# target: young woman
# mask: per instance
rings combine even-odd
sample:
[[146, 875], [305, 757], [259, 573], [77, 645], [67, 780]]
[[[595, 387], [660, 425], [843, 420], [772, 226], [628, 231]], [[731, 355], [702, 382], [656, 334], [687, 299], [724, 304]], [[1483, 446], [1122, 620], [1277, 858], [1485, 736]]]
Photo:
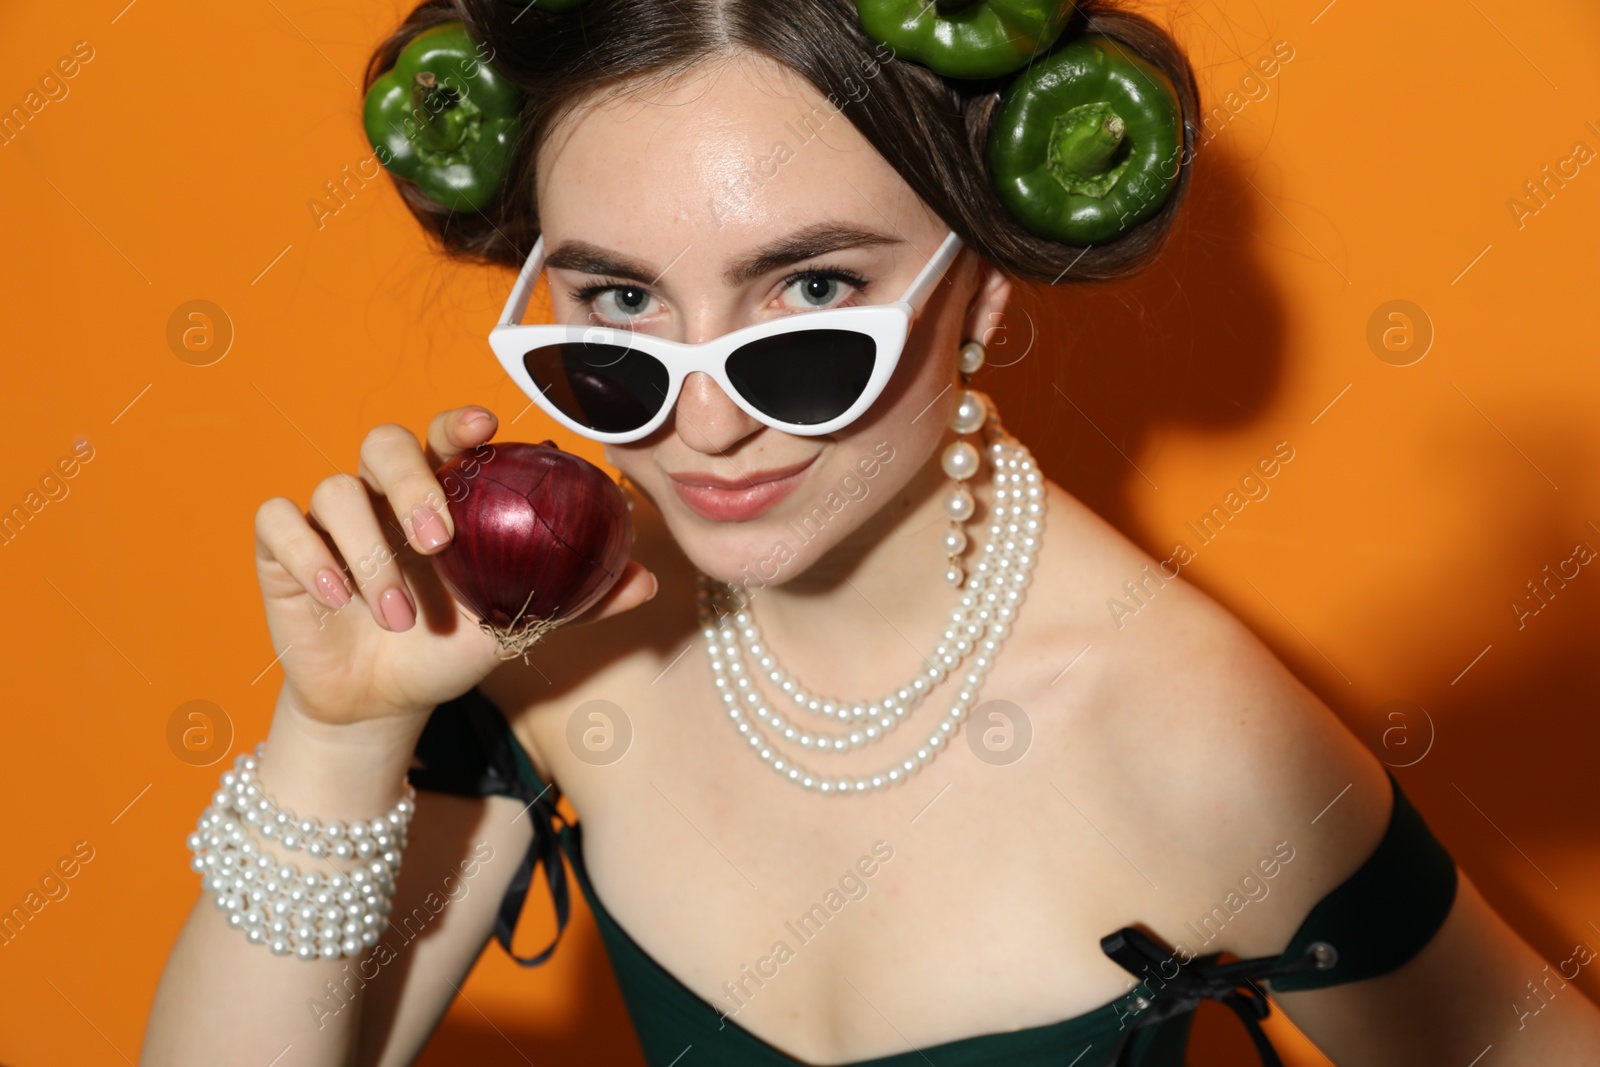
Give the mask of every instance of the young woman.
[[[1179, 1065], [1194, 1005], [1211, 996], [1240, 1012], [1265, 1062], [1262, 989], [1336, 1064], [1587, 1064], [1600, 1046], [1600, 1012], [1576, 990], [1529, 1007], [1528, 989], [1555, 972], [1485, 904], [1373, 756], [1238, 622], [1046, 478], [980, 392], [983, 344], [1019, 278], [1063, 283], [1124, 274], [1149, 262], [1182, 200], [1197, 105], [1188, 64], [1153, 25], [1088, 2], [1021, 60], [1030, 68], [1093, 32], [1100, 62], [1124, 61], [1184, 116], [1171, 182], [1113, 236], [1071, 241], [1043, 235], [994, 184], [1005, 162], [988, 153], [1009, 77], [967, 68], [926, 29], [1031, 7], [824, 0], [548, 0], [541, 6], [466, 0], [421, 6], [373, 58], [371, 85], [429, 33], [460, 22], [483, 67], [522, 94], [502, 174], [482, 190], [429, 188], [427, 172], [401, 175], [406, 200], [450, 254], [526, 269], [496, 349], [544, 414], [600, 441], [633, 490], [634, 559], [602, 602], [509, 663], [440, 585], [429, 563], [455, 531], [438, 464], [475, 449], [491, 464], [498, 418], [475, 406], [439, 414], [422, 441], [393, 423], [370, 431], [355, 470], [316, 485], [307, 508], [278, 496], [257, 513], [258, 573], [285, 680], [265, 746], [226, 775], [217, 806], [264, 816], [204, 818], [191, 844], [206, 885], [163, 974], [143, 1053], [152, 1065], [288, 1062], [396, 1066], [413, 1062], [492, 934], [506, 945], [530, 886], [566, 915], [565, 853], [598, 920], [649, 1063]], [[514, 324], [538, 271], [547, 278], [556, 322], [590, 328], [604, 358], [578, 368], [516, 348]], [[1162, 588], [1149, 613], [1113, 639], [1103, 600], [1130, 579]], [[451, 109], [474, 97], [423, 81], [423, 99]], [[558, 789], [582, 822], [556, 819]]]

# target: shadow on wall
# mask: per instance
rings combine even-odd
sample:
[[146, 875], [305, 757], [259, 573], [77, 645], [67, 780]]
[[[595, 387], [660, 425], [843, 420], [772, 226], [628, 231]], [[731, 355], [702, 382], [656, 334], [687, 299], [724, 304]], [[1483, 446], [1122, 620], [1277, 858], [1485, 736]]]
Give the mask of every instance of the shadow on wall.
[[[1131, 464], [1152, 427], [1167, 424], [1222, 428], [1258, 419], [1268, 402], [1286, 360], [1283, 302], [1253, 250], [1252, 232], [1261, 202], [1224, 146], [1197, 153], [1187, 201], [1168, 243], [1154, 263], [1134, 279], [1054, 289], [1042, 284], [1018, 290], [1015, 305], [1027, 314], [991, 339], [989, 361], [973, 383], [994, 397], [1005, 426], [1027, 444], [1050, 477], [1121, 531], [1137, 532], [1124, 487], [1143, 477]], [[1029, 317], [1038, 330], [1027, 356]]]
[[[566, 971], [540, 974], [541, 967], [523, 969], [506, 959], [498, 943], [491, 940], [484, 953], [502, 957], [497, 962], [520, 972], [515, 981], [525, 984], [530, 1002], [570, 1001], [579, 1007], [558, 1025], [537, 1027], [515, 1021], [514, 1012], [488, 1009], [495, 1018], [492, 1023], [459, 996], [416, 1062], [417, 1067], [455, 1067], [465, 1063], [480, 1067], [524, 1067], [528, 1064], [605, 1064], [609, 1067], [645, 1067], [646, 1062], [628, 1018], [626, 1008], [586, 901], [574, 890], [570, 920], [556, 954], [581, 961], [581, 973], [574, 978]], [[523, 955], [547, 944], [555, 929], [552, 919], [547, 930], [543, 922], [523, 922], [514, 944]], [[538, 985], [559, 982], [564, 987], [558, 995], [547, 995]]]
[[[1493, 644], [1474, 674], [1494, 656], [1504, 657], [1498, 669], [1484, 670], [1466, 693], [1455, 695], [1447, 679], [1419, 689], [1418, 701], [1444, 710], [1436, 743], [1442, 756], [1396, 772], [1456, 859], [1499, 913], [1549, 962], [1567, 957], [1579, 941], [1600, 950], [1600, 831], [1594, 816], [1593, 755], [1600, 747], [1600, 719], [1594, 715], [1600, 680], [1596, 635], [1600, 633], [1600, 579], [1584, 573], [1519, 632], [1508, 607], [1500, 632], [1463, 635], [1462, 646]], [[1526, 541], [1517, 554], [1532, 559], [1571, 531], [1554, 522], [1531, 522], [1516, 533]], [[1587, 972], [1572, 984], [1600, 1003], [1600, 977]], [[1584, 581], [1593, 581], [1597, 588], [1585, 596]], [[1600, 549], [1600, 538], [1590, 534], [1589, 543]]]

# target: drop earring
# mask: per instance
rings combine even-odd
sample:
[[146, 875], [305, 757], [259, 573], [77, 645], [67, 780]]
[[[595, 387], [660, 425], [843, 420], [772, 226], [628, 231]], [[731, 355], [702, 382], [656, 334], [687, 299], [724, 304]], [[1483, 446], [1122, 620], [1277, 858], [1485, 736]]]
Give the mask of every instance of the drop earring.
[[953, 587], [960, 587], [967, 579], [961, 556], [969, 543], [964, 524], [975, 514], [975, 500], [965, 484], [978, 472], [982, 455], [973, 444], [962, 438], [983, 428], [990, 418], [990, 405], [984, 395], [967, 387], [970, 379], [985, 362], [985, 349], [980, 342], [968, 341], [961, 347], [958, 359], [961, 389], [948, 426], [962, 436], [947, 446], [942, 456], [942, 469], [953, 480], [946, 497], [944, 507], [951, 524], [943, 536], [942, 546], [950, 560], [944, 578]]

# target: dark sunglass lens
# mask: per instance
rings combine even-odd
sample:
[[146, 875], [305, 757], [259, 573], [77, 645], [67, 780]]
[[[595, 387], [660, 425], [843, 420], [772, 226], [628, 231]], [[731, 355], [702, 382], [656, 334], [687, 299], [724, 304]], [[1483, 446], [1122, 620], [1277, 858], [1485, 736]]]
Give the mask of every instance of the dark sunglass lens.
[[754, 341], [739, 348], [729, 358], [725, 368], [733, 385], [751, 404], [773, 419], [797, 425], [812, 425], [827, 422], [844, 413], [865, 391], [876, 360], [876, 344], [870, 335], [850, 330], [817, 329], [796, 331]]
[[625, 346], [584, 342], [570, 342], [534, 348], [523, 357], [524, 366], [538, 389], [563, 413], [581, 425], [600, 432], [615, 433], [631, 431], [645, 425], [662, 407], [670, 380], [666, 366], [653, 357]]

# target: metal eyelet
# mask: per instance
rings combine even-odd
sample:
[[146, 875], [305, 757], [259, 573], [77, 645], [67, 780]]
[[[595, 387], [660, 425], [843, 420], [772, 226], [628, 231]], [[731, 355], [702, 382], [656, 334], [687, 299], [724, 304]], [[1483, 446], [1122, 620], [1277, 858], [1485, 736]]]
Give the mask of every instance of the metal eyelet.
[[1315, 961], [1316, 970], [1325, 970], [1335, 965], [1338, 959], [1338, 952], [1332, 945], [1326, 942], [1318, 941], [1309, 945], [1306, 951]]

